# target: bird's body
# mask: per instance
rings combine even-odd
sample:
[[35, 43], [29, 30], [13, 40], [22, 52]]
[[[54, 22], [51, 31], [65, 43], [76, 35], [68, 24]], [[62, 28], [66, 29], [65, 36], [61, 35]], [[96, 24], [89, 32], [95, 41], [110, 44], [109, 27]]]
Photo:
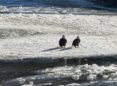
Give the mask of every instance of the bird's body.
[[72, 46], [76, 47], [75, 48], [79, 47], [80, 40], [78, 36], [77, 38], [73, 40]]
[[64, 35], [63, 35], [61, 39], [59, 41], [59, 45], [61, 48], [65, 48], [67, 41]]

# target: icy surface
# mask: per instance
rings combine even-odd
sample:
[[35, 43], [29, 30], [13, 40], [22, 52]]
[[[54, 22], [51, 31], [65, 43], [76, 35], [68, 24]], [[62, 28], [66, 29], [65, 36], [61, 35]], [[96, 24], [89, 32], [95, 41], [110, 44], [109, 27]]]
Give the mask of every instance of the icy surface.
[[[98, 86], [108, 86], [113, 85], [111, 86], [116, 86], [117, 82], [117, 65], [112, 64], [108, 66], [99, 66], [95, 64], [91, 65], [85, 64], [86, 65], [81, 65], [73, 67], [74, 66], [67, 66], [51, 68], [46, 68], [48, 69], [41, 71], [45, 74], [33, 76], [23, 78], [19, 78], [7, 81], [2, 83], [2, 86], [8, 86], [6, 85], [13, 86], [21, 85], [24, 86], [53, 86], [53, 85], [58, 86], [60, 85], [65, 86], [95, 86], [93, 85]], [[75, 83], [72, 82], [77, 82]], [[38, 74], [38, 71], [37, 72]]]
[[[13, 0], [8, 3], [0, 5], [0, 13], [1, 11], [0, 18], [0, 60], [8, 60], [30, 58], [54, 58], [52, 59], [61, 58], [80, 58], [94, 56], [113, 55], [117, 54], [117, 17], [116, 13], [105, 11], [100, 11], [88, 9], [80, 8], [68, 8], [50, 7], [46, 7], [45, 5], [34, 3], [23, 3], [23, 5], [13, 3], [18, 0]], [[28, 69], [26, 65], [25, 70], [19, 71], [20, 67], [16, 66], [16, 69], [11, 65], [13, 68], [8, 67], [8, 69], [3, 67], [0, 69], [2, 74], [9, 74], [14, 75], [16, 79], [5, 81], [1, 82], [2, 86], [60, 86], [112, 86], [116, 86], [117, 82], [117, 64], [106, 64], [106, 66], [102, 65], [100, 66], [95, 64], [91, 65], [85, 64], [86, 65], [70, 66], [64, 66], [60, 67], [48, 68], [40, 70], [33, 70], [37, 68], [33, 65]], [[68, 41], [67, 45], [65, 49], [60, 49], [58, 45], [59, 40], [64, 33]], [[81, 42], [79, 48], [75, 48], [71, 47], [72, 41], [77, 37], [75, 36], [80, 36]], [[86, 0], [76, 0], [80, 2], [79, 7], [95, 6], [91, 3], [84, 1]], [[17, 76], [18, 72], [20, 77], [16, 78], [15, 73]], [[3, 3], [9, 0], [2, 0]], [[38, 74], [36, 75], [28, 76], [31, 74]], [[12, 4], [10, 7], [9, 3]], [[3, 75], [2, 79], [5, 76]], [[101, 8], [100, 6], [97, 8]], [[9, 78], [9, 76], [5, 78]], [[26, 76], [28, 77], [21, 77]]]
[[[117, 53], [117, 26], [116, 21], [117, 23], [117, 16], [115, 15], [111, 16], [107, 15], [103, 16], [104, 15], [78, 15], [68, 14], [64, 15], [56, 14], [29, 14], [0, 14], [0, 34], [1, 32], [0, 49], [0, 59], [19, 59], [31, 57], [32, 58], [46, 57], [57, 58], [68, 57], [66, 58], [72, 57], [70, 58], [75, 57], [75, 58], [80, 57], [100, 55], [113, 55]], [[58, 42], [62, 34], [65, 34], [68, 41], [67, 45], [65, 49], [60, 49], [58, 46]], [[81, 40], [80, 46], [76, 49], [71, 47], [72, 42], [74, 38], [76, 38], [77, 35], [79, 35]]]

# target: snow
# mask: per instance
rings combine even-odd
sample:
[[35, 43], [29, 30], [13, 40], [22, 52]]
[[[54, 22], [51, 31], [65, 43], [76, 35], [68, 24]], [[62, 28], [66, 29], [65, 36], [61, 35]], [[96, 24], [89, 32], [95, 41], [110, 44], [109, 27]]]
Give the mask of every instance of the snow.
[[[0, 10], [1, 14], [0, 15], [0, 60], [13, 60], [29, 58], [38, 58], [42, 59], [45, 58], [44, 61], [49, 61], [50, 57], [52, 59], [62, 58], [66, 59], [73, 58], [81, 58], [93, 56], [95, 57], [104, 56], [112, 56], [117, 54], [117, 16], [116, 12], [100, 11], [82, 8], [67, 8], [51, 7], [47, 7], [41, 4], [37, 5], [37, 3], [29, 3], [25, 3], [20, 6], [18, 5], [22, 3], [16, 4], [17, 0], [12, 0], [5, 6], [5, 4], [0, 5]], [[93, 65], [84, 64], [86, 65], [70, 66], [65, 65], [67, 66], [49, 68], [41, 70], [35, 70], [31, 72], [38, 75], [23, 77], [22, 76], [13, 80], [3, 81], [0, 86], [38, 86], [47, 86], [49, 85], [54, 86], [58, 86], [57, 83], [60, 86], [116, 86], [117, 82], [117, 65], [115, 64], [102, 65], [100, 66], [96, 64], [91, 64]], [[68, 42], [65, 49], [63, 49], [59, 48], [58, 43], [59, 40], [63, 34], [65, 35], [68, 41]], [[84, 0], [77, 0], [80, 4], [77, 4], [81, 7], [86, 7], [90, 5], [92, 7], [100, 8], [105, 9], [109, 9], [103, 7], [97, 6], [91, 3]], [[72, 42], [77, 36], [80, 36], [81, 42], [79, 48], [74, 48], [71, 46]], [[8, 1], [9, 0], [6, 0], [1, 3], [4, 3]], [[79, 81], [83, 81], [83, 83], [79, 83]], [[12, 5], [7, 5], [10, 3], [12, 3]], [[67, 84], [63, 85], [63, 82]], [[72, 0], [75, 2], [76, 2], [76, 0]], [[26, 5], [27, 6], [22, 6], [22, 5]], [[117, 9], [112, 9], [115, 10]], [[9, 74], [8, 70], [7, 71]], [[86, 82], [89, 81], [88, 83]]]
[[[116, 21], [117, 17], [116, 15], [82, 15], [64, 14], [66, 15], [60, 14], [25, 14], [21, 13], [19, 14], [15, 14], [11, 13], [13, 14], [0, 14], [0, 32], [2, 33], [0, 43], [0, 59], [13, 59], [34, 58], [78, 58], [90, 56], [98, 56], [109, 55], [113, 55], [117, 54], [117, 27], [117, 23], [116, 25], [117, 19]], [[58, 46], [58, 42], [61, 37], [63, 33], [66, 37], [68, 41], [67, 45], [65, 49], [60, 49]], [[72, 47], [71, 46], [73, 39], [75, 39], [77, 35], [79, 35], [81, 40], [81, 41], [80, 45], [78, 49], [76, 49]]]
[[[108, 81], [109, 78], [114, 79], [116, 79], [116, 74], [117, 68], [116, 70], [116, 65], [103, 66], [99, 66], [95, 64], [91, 65], [85, 64], [86, 65], [82, 65], [75, 67], [68, 67], [70, 66], [66, 67], [57, 67], [52, 69], [52, 68], [45, 70], [45, 72], [49, 72], [62, 76], [69, 76], [73, 78], [75, 80], [83, 80], [81, 79], [85, 80], [86, 79], [92, 81], [96, 80], [101, 77], [98, 77], [99, 74], [102, 75], [102, 79], [107, 79]], [[103, 77], [106, 76], [107, 76], [107, 78]], [[114, 76], [112, 76], [113, 73]]]

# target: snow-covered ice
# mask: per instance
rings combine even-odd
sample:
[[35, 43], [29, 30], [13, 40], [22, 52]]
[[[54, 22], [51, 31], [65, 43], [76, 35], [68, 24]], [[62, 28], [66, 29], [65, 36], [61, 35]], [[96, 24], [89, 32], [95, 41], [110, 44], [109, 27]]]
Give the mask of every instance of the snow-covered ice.
[[[63, 58], [67, 59], [72, 58], [80, 58], [94, 56], [94, 57], [103, 56], [107, 56], [116, 55], [117, 53], [117, 16], [115, 11], [115, 13], [106, 11], [100, 11], [92, 10], [81, 8], [73, 8], [75, 9], [68, 8], [42, 7], [44, 6], [40, 7], [37, 6], [33, 7], [13, 6], [9, 8], [5, 6], [0, 6], [0, 13], [1, 11], [0, 18], [0, 60], [8, 60], [12, 61], [14, 59], [37, 58], [46, 58], [46, 61], [50, 61], [48, 59], [53, 58], [51, 59]], [[38, 74], [30, 76], [29, 77], [28, 73], [26, 77], [22, 77], [22, 76], [18, 78], [10, 80], [1, 82], [0, 84], [3, 86], [39, 86], [52, 86], [56, 85], [65, 86], [109, 86], [111, 85], [116, 86], [117, 80], [117, 65], [115, 64], [101, 65], [94, 64], [90, 65], [86, 64], [85, 65], [71, 66], [64, 66], [60, 67], [48, 68], [41, 70], [33, 70], [34, 67], [33, 65], [33, 69], [31, 64], [31, 69], [29, 69], [25, 67], [27, 71], [32, 70], [31, 73]], [[60, 49], [58, 45], [59, 40], [63, 34], [65, 35], [68, 41], [68, 42], [65, 49]], [[79, 48], [75, 48], [71, 47], [72, 41], [78, 36], [80, 36], [81, 42]], [[85, 3], [84, 1], [79, 0], [77, 1], [83, 2], [79, 4], [84, 7], [90, 5], [88, 4], [93, 5], [92, 3]], [[22, 72], [26, 70], [21, 70], [22, 73], [18, 74], [24, 74], [29, 72], [24, 73]], [[6, 75], [10, 72], [6, 69]], [[2, 71], [1, 74], [5, 71], [1, 68]], [[8, 67], [11, 71], [13, 68]], [[14, 68], [15, 70], [19, 72], [19, 70], [18, 70]], [[51, 14], [46, 14], [46, 13], [50, 13]]]
[[[80, 65], [82, 64], [69, 66], [68, 67], [66, 59], [72, 58], [97, 57], [106, 56], [110, 56], [117, 55], [117, 13], [112, 11], [117, 11], [117, 9], [103, 7], [95, 5], [92, 3], [85, 0], [70, 0], [78, 4], [79, 8], [70, 8], [52, 7], [41, 3], [37, 3], [37, 0], [10, 0], [12, 1], [4, 0], [0, 0], [0, 61], [6, 62], [5, 65], [1, 63], [0, 74], [3, 76], [0, 76], [0, 86], [58, 86], [116, 86], [117, 82], [117, 67], [116, 63], [105, 63], [102, 65], [93, 64], [89, 65], [88, 64]], [[52, 68], [50, 65], [46, 65], [51, 63], [50, 59], [57, 59], [60, 58], [65, 58], [65, 66], [57, 67], [52, 62]], [[59, 40], [64, 33], [68, 41], [65, 49], [60, 49], [58, 45]], [[23, 64], [17, 64], [17, 59], [27, 59], [31, 60], [34, 58], [40, 58], [37, 62], [37, 64], [28, 62]], [[71, 46], [72, 42], [77, 36], [80, 36], [81, 42], [79, 48], [74, 48]], [[9, 65], [6, 60], [15, 62], [16, 60], [16, 65], [13, 64]], [[43, 61], [45, 65], [39, 65], [38, 61]], [[105, 9], [105, 11], [101, 10], [95, 10], [98, 9]], [[44, 66], [45, 69], [39, 69]], [[19, 60], [22, 62], [25, 60]], [[49, 66], [50, 68], [46, 68]], [[90, 8], [92, 9], [85, 9]]]
[[[109, 55], [113, 55], [117, 54], [117, 23], [116, 25], [117, 20], [117, 16], [115, 15], [82, 15], [64, 14], [66, 15], [58, 14], [21, 14], [15, 14], [11, 13], [13, 14], [0, 14], [0, 30], [1, 35], [0, 46], [0, 59], [12, 59], [33, 58], [39, 58], [43, 57], [48, 58], [61, 58], [65, 57], [70, 58], [75, 57], [75, 58], [91, 56]], [[63, 49], [58, 48], [58, 41], [63, 33], [64, 34], [65, 34], [68, 41], [66, 48], [62, 50]], [[81, 41], [80, 45], [78, 49], [72, 48], [71, 49], [71, 44], [73, 40], [78, 34], [80, 37]]]

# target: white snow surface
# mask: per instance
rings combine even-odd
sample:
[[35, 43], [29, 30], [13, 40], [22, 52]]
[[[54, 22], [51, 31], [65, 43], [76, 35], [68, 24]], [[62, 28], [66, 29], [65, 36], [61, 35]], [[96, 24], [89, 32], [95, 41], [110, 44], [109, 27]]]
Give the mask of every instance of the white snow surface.
[[[115, 15], [83, 15], [63, 14], [65, 15], [59, 14], [21, 14], [23, 13], [16, 14], [10, 13], [12, 14], [0, 14], [0, 33], [3, 35], [0, 35], [1, 39], [0, 40], [0, 59], [13, 59], [34, 58], [73, 58], [73, 57], [77, 58], [91, 56], [109, 55], [113, 55], [117, 54], [117, 16]], [[65, 49], [60, 49], [58, 46], [58, 42], [59, 40], [63, 34], [65, 35], [68, 41], [68, 42]], [[73, 39], [75, 39], [77, 35], [80, 36], [81, 42], [79, 48], [75, 49], [76, 48], [71, 48], [71, 46]]]

